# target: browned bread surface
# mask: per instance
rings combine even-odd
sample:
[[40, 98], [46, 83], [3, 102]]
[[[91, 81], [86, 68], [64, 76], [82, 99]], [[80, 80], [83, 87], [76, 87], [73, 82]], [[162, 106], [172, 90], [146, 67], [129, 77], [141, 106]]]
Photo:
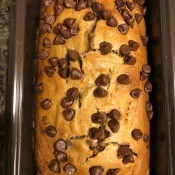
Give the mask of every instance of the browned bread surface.
[[[57, 174], [64, 175], [68, 174], [83, 175], [147, 175], [149, 170], [149, 120], [152, 114], [152, 107], [147, 104], [149, 100], [148, 94], [151, 90], [151, 86], [147, 79], [151, 70], [147, 64], [146, 41], [146, 34], [144, 16], [142, 4], [143, 0], [128, 1], [120, 0], [96, 0], [91, 7], [87, 7], [89, 0], [86, 1], [80, 0], [79, 4], [69, 8], [75, 2], [71, 0], [57, 0], [56, 2], [52, 0], [43, 0], [41, 6], [40, 35], [39, 39], [36, 93], [36, 101], [35, 130], [36, 134], [35, 143], [35, 154], [37, 170], [44, 175], [53, 175]], [[136, 18], [133, 29], [130, 25], [122, 26], [128, 29], [124, 35], [119, 29], [121, 24], [125, 24], [127, 18], [131, 20]], [[109, 10], [115, 19], [109, 17], [103, 9]], [[64, 24], [60, 32], [57, 23]], [[79, 53], [78, 59], [74, 52], [70, 52], [73, 50]], [[60, 144], [55, 148], [55, 145], [58, 140]], [[102, 19], [105, 13], [107, 20]], [[64, 21], [69, 18], [74, 18], [71, 20]], [[74, 29], [74, 34], [70, 32]], [[57, 147], [62, 145], [62, 149]]]

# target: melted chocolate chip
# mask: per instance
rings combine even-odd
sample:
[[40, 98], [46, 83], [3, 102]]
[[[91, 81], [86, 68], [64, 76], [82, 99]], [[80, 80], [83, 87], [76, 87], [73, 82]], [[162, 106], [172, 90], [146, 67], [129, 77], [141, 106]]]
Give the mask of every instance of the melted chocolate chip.
[[107, 21], [106, 23], [108, 26], [115, 27], [117, 26], [118, 22], [114, 16], [111, 16]]
[[45, 99], [45, 100], [41, 102], [41, 107], [45, 110], [49, 110], [51, 108], [52, 104], [51, 100], [47, 99]]
[[98, 154], [99, 153], [105, 150], [105, 147], [104, 147], [100, 145], [98, 147], [93, 150], [93, 157], [97, 156]]
[[99, 86], [107, 86], [109, 83], [109, 76], [105, 74], [101, 74], [100, 77], [99, 75], [95, 82], [96, 85]]
[[64, 97], [61, 101], [61, 106], [64, 108], [69, 108], [73, 103], [74, 102], [72, 98], [68, 97]]
[[142, 71], [147, 74], [150, 74], [151, 73], [151, 69], [150, 65], [146, 64], [145, 63], [142, 67]]
[[57, 133], [57, 131], [55, 127], [51, 125], [49, 127], [48, 125], [45, 129], [45, 133], [50, 137], [55, 137]]
[[107, 96], [108, 95], [108, 91], [107, 91], [101, 87], [97, 87], [94, 91], [94, 96], [98, 98], [103, 98]]
[[105, 10], [107, 9], [103, 10], [100, 12], [100, 17], [104, 20], [108, 20], [111, 16], [111, 11], [109, 10]]
[[47, 37], [45, 37], [43, 41], [43, 46], [48, 48], [51, 47], [51, 43], [49, 38]]
[[126, 0], [126, 4], [129, 10], [132, 11], [135, 7], [135, 2], [127, 1]]
[[126, 24], [122, 24], [118, 26], [118, 28], [119, 30], [122, 35], [126, 35], [127, 34], [129, 30], [129, 26]]
[[42, 83], [40, 83], [35, 86], [35, 91], [36, 93], [40, 93], [43, 92], [43, 88], [44, 84]]
[[130, 19], [134, 16], [128, 11], [130, 10], [125, 9], [122, 13], [123, 18], [126, 19]]
[[67, 148], [66, 142], [62, 139], [60, 139], [57, 141], [56, 142], [54, 146], [55, 150], [58, 151], [65, 151]]
[[151, 120], [153, 117], [153, 113], [154, 115], [153, 111], [147, 111], [147, 116], [148, 120]]
[[54, 173], [60, 173], [60, 167], [59, 163], [55, 160], [53, 160], [49, 163], [48, 168]]
[[64, 24], [65, 24], [67, 28], [69, 28], [75, 23], [76, 19], [74, 18], [67, 18], [64, 20]]
[[79, 59], [80, 57], [80, 55], [77, 51], [73, 50], [68, 50], [67, 57], [69, 60], [70, 61], [75, 61]]
[[45, 71], [48, 77], [52, 77], [54, 74], [56, 70], [53, 66], [47, 66], [46, 68], [45, 66]]
[[65, 7], [68, 8], [74, 8], [74, 7], [76, 4], [77, 3], [73, 0], [64, 0]]
[[82, 10], [86, 8], [86, 4], [84, 0], [79, 0], [78, 4], [77, 5], [77, 11], [78, 11]]
[[126, 56], [130, 54], [131, 52], [131, 51], [130, 47], [125, 44], [120, 47], [120, 52], [121, 56]]
[[67, 162], [67, 156], [64, 152], [58, 151], [55, 153], [55, 157], [56, 159], [59, 163], [63, 163]]
[[124, 63], [128, 65], [135, 65], [136, 63], [136, 58], [131, 55], [127, 55], [129, 56], [125, 56], [124, 59]]
[[69, 163], [67, 164], [63, 167], [64, 172], [69, 175], [75, 174], [76, 170], [75, 166]]
[[[125, 19], [125, 22], [132, 28], [134, 28], [135, 19], [133, 18], [129, 19]], [[128, 29], [129, 31], [129, 26]]]
[[152, 92], [152, 85], [148, 80], [145, 84], [144, 89], [146, 93]]
[[119, 122], [116, 120], [113, 119], [109, 121], [108, 124], [109, 127], [113, 133], [117, 133], [120, 127]]
[[91, 7], [94, 2], [94, 0], [86, 0], [86, 3], [87, 7]]
[[108, 54], [112, 49], [112, 44], [108, 42], [104, 41], [105, 42], [100, 43], [100, 49], [103, 55], [104, 54]]
[[136, 13], [135, 16], [136, 22], [139, 24], [141, 21], [143, 17], [142, 14]]
[[62, 35], [57, 35], [54, 40], [53, 43], [55, 45], [61, 45], [65, 44], [65, 40], [60, 36]]
[[129, 154], [131, 155], [128, 155], [124, 157], [122, 162], [125, 164], [132, 163], [134, 163], [134, 159], [133, 154]]
[[75, 26], [71, 26], [70, 29], [71, 36], [74, 36], [78, 34], [79, 28]]
[[52, 25], [55, 21], [56, 20], [54, 15], [47, 15], [45, 18], [46, 23]]
[[75, 110], [71, 108], [69, 108], [65, 110], [64, 109], [63, 114], [64, 118], [68, 121], [70, 121], [74, 118], [75, 114]]
[[49, 59], [49, 61], [53, 67], [54, 67], [58, 66], [58, 61], [59, 61], [57, 57], [53, 57]]
[[91, 11], [87, 12], [87, 13], [84, 17], [83, 19], [86, 21], [93, 21], [96, 17], [96, 15], [92, 12]]
[[134, 0], [138, 5], [143, 6], [145, 2], [145, 0]]
[[63, 12], [64, 8], [64, 6], [59, 5], [55, 5], [54, 10], [56, 16], [58, 16]]
[[148, 37], [144, 36], [142, 36], [140, 37], [144, 46], [146, 46], [148, 42]]
[[50, 33], [52, 29], [50, 25], [45, 23], [41, 26], [40, 30], [42, 34], [49, 33]]
[[117, 82], [123, 85], [128, 85], [130, 83], [129, 76], [125, 74], [122, 74], [117, 77]]
[[138, 141], [139, 140], [143, 137], [143, 134], [140, 129], [135, 129], [133, 130], [132, 130], [131, 134], [134, 140]]
[[129, 46], [132, 52], [133, 51], [137, 51], [139, 47], [139, 43], [132, 40], [129, 41]]
[[76, 80], [80, 80], [82, 77], [83, 76], [81, 70], [80, 70], [77, 68], [72, 68], [70, 72], [70, 75], [71, 79]]
[[63, 27], [63, 24], [59, 23], [53, 28], [54, 35], [55, 33], [56, 35], [60, 33], [60, 31]]
[[88, 140], [87, 143], [88, 144], [90, 149], [92, 150], [98, 147], [99, 144], [97, 140]]
[[147, 12], [147, 8], [145, 7], [141, 9], [142, 15], [145, 16]]
[[67, 59], [65, 58], [61, 58], [59, 61], [59, 65], [58, 65], [61, 70], [62, 70], [68, 67], [69, 65], [69, 63]]
[[120, 113], [117, 109], [113, 109], [108, 115], [108, 117], [114, 120], [119, 120], [121, 118], [121, 114]]
[[107, 115], [105, 113], [101, 112], [96, 112], [98, 113], [94, 113], [91, 117], [91, 120], [92, 122], [97, 124], [100, 123], [106, 123], [107, 121]]
[[44, 60], [48, 58], [49, 54], [46, 50], [41, 50], [38, 55], [38, 59]]
[[106, 174], [107, 175], [117, 175], [119, 171], [119, 169], [109, 169]]
[[93, 12], [97, 13], [103, 10], [104, 8], [103, 4], [96, 2], [94, 2], [91, 7]]
[[79, 95], [79, 91], [78, 88], [74, 87], [73, 87], [69, 89], [68, 90], [66, 94], [67, 96], [75, 100], [78, 99]]
[[71, 34], [69, 30], [67, 29], [63, 29], [63, 27], [60, 31], [61, 36], [65, 39], [69, 39], [71, 36]]
[[91, 167], [89, 171], [90, 173], [90, 175], [102, 175], [103, 171], [104, 171], [103, 167], [99, 166], [93, 166], [95, 167]]
[[130, 94], [133, 98], [138, 99], [139, 98], [141, 94], [141, 90], [137, 88], [135, 89], [133, 89], [130, 93]]
[[120, 158], [124, 158], [126, 156], [131, 154], [132, 152], [132, 151], [129, 147], [129, 145], [121, 145], [118, 150], [118, 152], [117, 156]]
[[61, 78], [66, 79], [69, 77], [69, 68], [65, 68], [60, 70], [59, 68], [58, 72]]
[[89, 134], [90, 138], [95, 140], [98, 139], [102, 138], [103, 134], [103, 133], [102, 129], [98, 128], [93, 127], [95, 128], [90, 128], [89, 130]]

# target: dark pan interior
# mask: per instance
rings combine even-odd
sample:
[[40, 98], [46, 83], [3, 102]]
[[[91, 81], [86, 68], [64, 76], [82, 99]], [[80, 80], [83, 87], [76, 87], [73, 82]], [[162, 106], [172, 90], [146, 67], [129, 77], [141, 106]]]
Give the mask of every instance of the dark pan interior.
[[[40, 2], [35, 0], [13, 0], [11, 10], [10, 36], [9, 43], [10, 50], [9, 55], [8, 86], [7, 106], [5, 152], [5, 175], [31, 175], [35, 173], [34, 160], [33, 137], [33, 116], [34, 106], [33, 101], [34, 97], [34, 93], [33, 89], [34, 85], [35, 59], [36, 47], [36, 41], [38, 22], [39, 6]], [[174, 77], [173, 56], [175, 49], [173, 49], [175, 37], [174, 31], [172, 31], [174, 22], [173, 21], [173, 5], [175, 8], [174, 0], [165, 1], [163, 0], [147, 0], [148, 13], [146, 19], [149, 38], [148, 51], [148, 55], [149, 63], [152, 67], [151, 81], [153, 85], [153, 91], [151, 95], [151, 102], [153, 103], [155, 115], [151, 123], [151, 175], [173, 175], [174, 173], [173, 165], [175, 157], [174, 146], [175, 148], [175, 142], [174, 131], [175, 122], [174, 117]]]

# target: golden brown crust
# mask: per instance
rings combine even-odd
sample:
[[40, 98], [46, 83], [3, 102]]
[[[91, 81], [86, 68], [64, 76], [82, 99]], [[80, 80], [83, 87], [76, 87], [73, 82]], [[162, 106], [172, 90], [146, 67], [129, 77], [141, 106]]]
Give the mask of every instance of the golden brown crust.
[[[146, 106], [148, 100], [148, 93], [144, 92], [144, 87], [146, 80], [140, 82], [140, 74], [143, 64], [147, 64], [147, 57], [146, 48], [141, 41], [140, 36], [146, 36], [145, 25], [144, 18], [139, 24], [135, 23], [134, 28], [129, 28], [127, 35], [122, 35], [117, 27], [111, 27], [107, 25], [105, 20], [84, 21], [83, 18], [91, 8], [87, 8], [80, 11], [65, 8], [63, 12], [57, 17], [55, 22], [52, 25], [52, 30], [57, 23], [62, 23], [67, 18], [76, 18], [75, 24], [79, 27], [79, 31], [77, 35], [66, 40], [65, 44], [61, 45], [54, 45], [53, 42], [56, 35], [52, 32], [44, 34], [40, 33], [38, 53], [43, 49], [50, 53], [46, 60], [38, 59], [38, 65], [37, 84], [43, 83], [43, 89], [41, 93], [37, 93], [36, 98], [36, 104], [35, 125], [36, 137], [35, 141], [36, 165], [39, 171], [44, 175], [56, 175], [48, 167], [49, 163], [54, 159], [54, 144], [59, 138], [69, 142], [65, 152], [68, 158], [67, 163], [71, 163], [76, 167], [76, 171], [75, 175], [88, 175], [90, 167], [97, 166], [102, 166], [105, 170], [101, 173], [105, 175], [109, 169], [119, 168], [119, 175], [147, 175], [149, 168], [149, 153], [148, 142], [144, 142], [143, 138], [138, 141], [134, 140], [131, 135], [132, 129], [140, 129], [143, 134], [149, 135], [149, 121], [147, 117]], [[119, 121], [120, 127], [118, 133], [112, 133], [106, 123], [106, 128], [111, 132], [111, 136], [104, 140], [102, 144], [107, 145], [104, 150], [94, 157], [90, 158], [93, 153], [87, 144], [89, 129], [93, 127], [99, 127], [99, 124], [92, 123], [91, 116], [98, 110], [107, 113], [116, 108], [121, 114]], [[48, 58], [57, 57], [60, 59], [66, 57], [68, 50], [75, 50], [79, 52], [82, 62], [82, 69], [84, 74], [81, 80], [64, 79], [59, 76], [57, 66], [53, 76], [49, 77], [45, 71], [45, 67], [50, 65]], [[76, 111], [75, 116], [72, 121], [65, 120], [62, 113], [63, 109], [60, 103], [65, 96], [68, 89], [73, 87], [77, 87], [81, 96], [81, 108], [79, 105], [79, 100], [75, 100], [71, 107]], [[128, 44], [131, 39], [138, 42], [140, 46], [138, 50], [130, 52], [137, 60], [135, 65], [128, 65], [124, 64], [124, 58], [120, 56], [119, 52], [121, 45]], [[103, 87], [108, 91], [108, 95], [103, 98], [95, 98], [93, 92], [97, 87], [94, 82], [100, 74], [108, 74], [110, 79], [110, 83], [108, 87]], [[117, 152], [120, 146], [125, 144], [129, 145], [131, 150], [135, 153], [134, 158], [134, 163], [123, 164], [122, 158], [117, 157]], [[110, 9], [113, 15], [117, 20], [119, 25], [124, 23], [123, 18], [116, 8], [114, 0], [97, 0], [97, 2], [102, 3], [106, 9]], [[100, 43], [105, 41], [111, 43], [113, 47], [111, 52], [105, 55], [101, 54], [99, 47]], [[117, 77], [122, 74], [128, 74], [131, 82], [127, 85], [123, 85], [117, 82]], [[48, 125], [53, 125], [57, 131], [56, 137], [50, 137], [46, 134], [45, 129]], [[130, 92], [136, 88], [142, 89], [141, 96], [137, 99], [131, 97]], [[44, 110], [41, 106], [41, 102], [46, 99], [50, 99], [52, 104], [50, 109]], [[55, 2], [51, 2], [49, 6], [45, 7], [48, 15], [54, 15], [54, 10]], [[46, 36], [51, 40], [51, 47], [47, 48], [43, 46], [43, 41]], [[141, 13], [141, 8], [137, 3], [131, 14]], [[80, 69], [80, 62], [70, 62], [70, 68], [76, 67]], [[60, 175], [67, 174], [62, 170], [66, 163], [60, 163], [61, 171]], [[86, 136], [79, 139], [69, 139], [76, 136]], [[40, 27], [45, 23], [44, 20], [41, 20]]]

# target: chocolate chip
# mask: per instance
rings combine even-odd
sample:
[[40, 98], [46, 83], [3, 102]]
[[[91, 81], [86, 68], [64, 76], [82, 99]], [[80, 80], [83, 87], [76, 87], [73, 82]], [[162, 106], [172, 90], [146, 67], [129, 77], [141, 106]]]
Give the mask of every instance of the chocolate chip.
[[57, 133], [57, 131], [55, 127], [51, 125], [49, 127], [48, 125], [45, 129], [45, 133], [50, 137], [55, 137]]
[[115, 27], [117, 26], [118, 22], [114, 16], [111, 16], [107, 21], [106, 23], [108, 26]]
[[73, 0], [65, 0], [64, 3], [66, 8], [73, 8], [76, 4], [77, 3]]
[[91, 7], [94, 2], [94, 0], [86, 0], [86, 3], [87, 7]]
[[71, 36], [74, 36], [78, 34], [79, 28], [75, 26], [71, 26], [70, 29]]
[[108, 95], [108, 91], [107, 91], [101, 87], [97, 87], [94, 91], [94, 96], [98, 98], [103, 98], [107, 96]]
[[60, 173], [60, 167], [59, 163], [55, 160], [53, 160], [49, 163], [48, 167], [52, 172], [56, 173]]
[[93, 3], [91, 7], [93, 12], [97, 13], [103, 10], [104, 8], [103, 4], [96, 2], [94, 3]]
[[51, 100], [47, 99], [45, 99], [45, 100], [41, 102], [41, 107], [46, 110], [50, 109], [52, 105], [52, 104]]
[[42, 9], [40, 15], [40, 19], [44, 20], [47, 15], [47, 14], [46, 10]]
[[61, 101], [61, 106], [64, 108], [69, 108], [73, 103], [74, 102], [72, 98], [68, 97], [64, 97]]
[[40, 30], [42, 34], [49, 33], [50, 33], [52, 29], [50, 25], [45, 23], [43, 24], [42, 25]]
[[40, 93], [44, 90], [43, 89], [44, 84], [42, 83], [40, 83], [36, 85], [35, 87], [35, 91], [36, 93]]
[[125, 44], [120, 47], [120, 52], [121, 56], [126, 56], [130, 54], [131, 52], [131, 51], [130, 47]]
[[147, 116], [148, 120], [151, 120], [153, 117], [153, 113], [154, 115], [153, 111], [147, 111]]
[[111, 133], [107, 130], [105, 130], [104, 133], [104, 138], [107, 138], [111, 136]]
[[122, 3], [117, 5], [117, 8], [120, 14], [121, 13], [126, 9], [126, 7], [125, 3]]
[[53, 67], [54, 67], [58, 66], [58, 61], [59, 61], [57, 57], [53, 57], [49, 59], [49, 61]]
[[115, 3], [117, 6], [121, 4], [125, 4], [125, 1], [127, 0], [115, 0]]
[[80, 57], [80, 55], [77, 51], [73, 50], [68, 50], [67, 57], [69, 60], [70, 61], [75, 61], [79, 59]]
[[105, 10], [107, 9], [103, 10], [100, 12], [100, 17], [104, 20], [108, 20], [111, 16], [111, 11], [109, 10]]
[[47, 37], [45, 37], [43, 41], [43, 46], [48, 48], [51, 47], [51, 43], [49, 38]]
[[58, 62], [59, 69], [63, 70], [64, 69], [68, 67], [69, 65], [69, 63], [67, 59], [65, 58], [61, 58]]
[[[132, 28], [134, 28], [135, 19], [133, 18], [129, 19], [125, 19], [125, 22]], [[129, 31], [129, 26], [128, 29]]]
[[108, 115], [108, 117], [115, 120], [119, 120], [121, 118], [121, 114], [120, 113], [117, 109], [113, 109]]
[[46, 23], [52, 25], [55, 21], [56, 20], [54, 15], [47, 15], [45, 18]]
[[117, 156], [120, 158], [124, 158], [126, 156], [131, 154], [132, 152], [132, 151], [129, 147], [129, 145], [121, 145], [118, 150]]
[[122, 13], [123, 18], [126, 19], [131, 19], [133, 16], [126, 8]]
[[87, 12], [87, 13], [84, 17], [83, 19], [86, 21], [93, 21], [96, 17], [96, 15], [92, 12], [91, 11]]
[[98, 147], [93, 150], [93, 155], [92, 156], [94, 157], [98, 155], [98, 153], [99, 153], [105, 150], [105, 147], [104, 147], [100, 145]]
[[135, 89], [133, 89], [130, 93], [130, 94], [133, 98], [138, 99], [139, 98], [141, 94], [141, 90], [137, 88]]
[[64, 0], [56, 0], [55, 4], [58, 5], [59, 5], [63, 6], [64, 4]]
[[112, 49], [112, 44], [108, 42], [104, 41], [105, 42], [100, 43], [100, 49], [103, 55], [104, 54], [108, 54]]
[[43, 0], [42, 2], [45, 7], [49, 6], [52, 2], [52, 0]]
[[139, 24], [141, 21], [143, 17], [142, 14], [136, 13], [135, 16], [136, 22]]
[[148, 80], [145, 84], [144, 89], [146, 93], [152, 92], [152, 85]]
[[41, 50], [38, 55], [38, 58], [42, 60], [44, 60], [48, 58], [49, 54], [46, 50]]
[[77, 11], [78, 11], [82, 10], [86, 8], [86, 4], [84, 0], [79, 0], [79, 3], [77, 5]]
[[69, 39], [71, 36], [71, 34], [69, 30], [67, 29], [62, 28], [60, 31], [61, 36], [65, 39]]
[[125, 74], [122, 74], [117, 77], [117, 82], [121, 84], [126, 85], [130, 83], [129, 76]]
[[119, 122], [116, 120], [113, 119], [109, 121], [108, 124], [109, 127], [113, 133], [117, 133], [120, 127]]
[[129, 56], [125, 56], [124, 59], [124, 63], [128, 65], [135, 65], [136, 63], [136, 58], [131, 55], [127, 55]]
[[55, 15], [58, 16], [63, 12], [64, 8], [64, 6], [59, 5], [55, 5], [54, 8]]
[[103, 171], [104, 171], [103, 167], [99, 166], [95, 166], [91, 167], [89, 171], [90, 173], [90, 175], [102, 175]]
[[145, 0], [134, 0], [138, 5], [143, 6], [145, 2]]
[[150, 74], [151, 73], [151, 69], [150, 65], [146, 64], [145, 63], [142, 67], [142, 71], [147, 74]]
[[67, 148], [66, 142], [62, 139], [60, 139], [57, 141], [56, 142], [54, 146], [55, 150], [58, 151], [65, 151]]
[[126, 24], [122, 24], [118, 26], [118, 28], [119, 30], [122, 35], [126, 35], [127, 34], [129, 30], [129, 26]]
[[46, 68], [45, 66], [45, 71], [48, 76], [48, 77], [52, 77], [54, 74], [56, 70], [53, 66], [47, 66]]
[[88, 144], [90, 149], [92, 150], [98, 147], [99, 144], [97, 140], [88, 140], [87, 143]]
[[144, 36], [142, 36], [140, 37], [144, 46], [146, 46], [148, 42], [148, 37]]
[[128, 155], [124, 157], [122, 162], [125, 164], [132, 163], [134, 163], [134, 159], [133, 154], [129, 154], [131, 155]]
[[139, 47], [139, 43], [132, 40], [129, 41], [129, 46], [132, 52], [133, 51], [137, 51]]
[[75, 110], [71, 108], [69, 108], [65, 110], [64, 109], [63, 114], [64, 118], [68, 121], [70, 121], [74, 118], [75, 114]]
[[146, 105], [146, 110], [148, 111], [152, 111], [153, 109], [153, 107], [151, 103], [149, 102], [147, 102]]
[[60, 70], [59, 68], [58, 72], [61, 78], [66, 79], [69, 77], [69, 68], [65, 68]]
[[141, 9], [142, 15], [145, 16], [147, 12], [147, 8], [145, 7]]
[[107, 115], [105, 113], [101, 112], [96, 112], [98, 113], [94, 113], [91, 117], [91, 120], [92, 122], [97, 124], [100, 123], [106, 123], [107, 121]]
[[59, 23], [54, 27], [53, 31], [56, 35], [60, 33], [60, 31], [63, 27], [63, 24]]
[[97, 86], [107, 86], [109, 83], [109, 76], [105, 74], [101, 74], [100, 77], [99, 75], [95, 82]]
[[67, 162], [67, 155], [63, 152], [59, 151], [55, 153], [55, 157], [56, 159], [59, 163], [63, 163]]
[[150, 139], [149, 135], [145, 134], [143, 136], [143, 141], [145, 142], [149, 142], [150, 140]]
[[107, 175], [117, 175], [119, 171], [119, 169], [109, 169], [106, 174]]
[[69, 89], [68, 90], [66, 94], [67, 96], [75, 100], [79, 97], [79, 92], [78, 88], [74, 87], [73, 87]]
[[75, 166], [69, 163], [67, 164], [63, 167], [64, 172], [69, 175], [75, 174], [76, 170]]
[[102, 129], [98, 128], [93, 127], [95, 128], [90, 128], [89, 130], [89, 134], [90, 138], [96, 140], [96, 139], [100, 139], [103, 135], [103, 133]]
[[127, 8], [131, 11], [133, 10], [135, 6], [135, 2], [126, 1]]
[[131, 134], [134, 140], [138, 141], [139, 140], [143, 137], [143, 134], [140, 129], [135, 129], [133, 130], [132, 130]]
[[70, 75], [71, 79], [76, 80], [80, 80], [82, 77], [83, 76], [81, 70], [80, 70], [77, 68], [72, 68], [70, 72]]
[[140, 73], [140, 80], [143, 81], [149, 77], [149, 74], [146, 73], [142, 71]]
[[65, 26], [69, 28], [75, 23], [76, 19], [74, 18], [67, 18], [64, 20], [64, 24], [67, 25]]
[[65, 41], [61, 36], [62, 35], [57, 35], [54, 40], [53, 44], [56, 45], [62, 45], [66, 42]]

